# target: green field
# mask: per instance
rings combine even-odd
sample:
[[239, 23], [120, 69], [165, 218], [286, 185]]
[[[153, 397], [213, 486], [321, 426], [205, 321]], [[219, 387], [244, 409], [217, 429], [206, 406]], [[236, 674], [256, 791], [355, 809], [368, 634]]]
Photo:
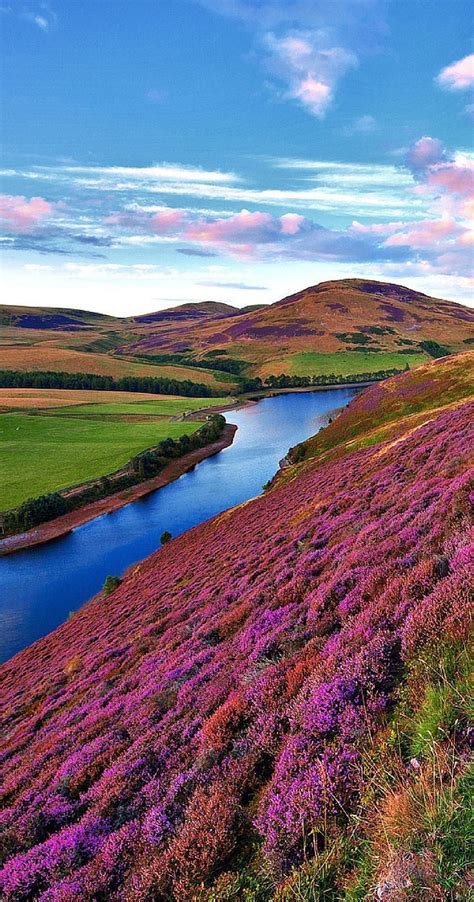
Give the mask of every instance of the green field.
[[405, 369], [406, 363], [411, 368], [425, 362], [428, 358], [423, 354], [406, 354], [395, 352], [340, 351], [332, 353], [302, 352], [283, 359], [277, 360], [267, 366], [268, 372], [277, 375], [281, 373], [300, 376], [318, 374], [324, 375], [333, 374], [339, 376], [344, 376], [354, 373], [372, 372], [376, 371], [396, 368], [401, 370]]
[[[81, 415], [69, 416], [64, 408], [55, 411], [56, 415], [31, 415], [27, 413], [0, 414], [0, 511], [15, 507], [26, 500], [112, 472], [122, 466], [134, 455], [168, 437], [175, 439], [195, 431], [202, 424], [198, 420], [174, 421], [169, 418], [192, 408], [197, 409], [208, 403], [208, 399], [185, 399], [128, 403], [81, 405]], [[139, 420], [117, 419], [118, 414], [136, 412], [138, 407], [142, 416]], [[211, 399], [215, 405], [219, 399]], [[96, 414], [104, 414], [99, 420]], [[164, 418], [156, 419], [157, 413]]]
[[195, 411], [207, 407], [221, 406], [229, 402], [229, 398], [183, 398], [175, 399], [171, 398], [152, 401], [97, 403], [80, 405], [54, 410], [54, 414], [63, 416], [76, 415], [95, 415], [99, 414], [112, 415], [155, 416], [172, 417]]

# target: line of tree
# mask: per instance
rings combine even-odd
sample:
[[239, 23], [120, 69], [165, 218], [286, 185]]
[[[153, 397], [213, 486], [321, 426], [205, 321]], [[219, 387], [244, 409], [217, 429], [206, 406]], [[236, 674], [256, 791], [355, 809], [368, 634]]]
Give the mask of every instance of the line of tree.
[[188, 397], [219, 397], [221, 393], [202, 383], [196, 383], [190, 380], [180, 380], [163, 377], [131, 376], [116, 378], [109, 376], [87, 373], [73, 373], [50, 371], [28, 371], [0, 370], [0, 388], [48, 388], [72, 390], [81, 389], [103, 391], [117, 391], [180, 395]]
[[300, 388], [358, 383], [363, 383], [382, 380], [401, 373], [409, 369], [408, 363], [403, 370], [394, 368], [343, 375], [329, 374], [298, 376], [283, 374], [276, 376], [270, 375], [264, 381], [257, 377], [243, 381], [240, 386], [242, 392], [261, 391], [267, 389]]
[[203, 447], [215, 441], [221, 436], [226, 424], [225, 418], [219, 414], [211, 414], [200, 428], [190, 435], [184, 435], [176, 440], [168, 438], [160, 442], [156, 447], [143, 451], [131, 458], [127, 464], [114, 474], [109, 474], [81, 487], [46, 494], [37, 498], [28, 500], [18, 507], [4, 512], [0, 516], [0, 525], [5, 535], [21, 532], [82, 507], [86, 504], [103, 498], [157, 475], [169, 462], [189, 452]]
[[435, 359], [447, 356], [452, 352], [445, 346], [441, 345], [435, 341], [427, 339], [429, 340], [423, 340], [419, 342], [419, 347]]
[[[51, 371], [28, 371], [0, 370], [0, 388], [48, 388], [74, 390], [116, 391], [179, 395], [187, 397], [219, 397], [222, 393], [222, 389], [214, 389], [202, 383], [196, 383], [190, 380], [179, 380], [160, 377], [135, 376], [116, 378], [108, 376], [85, 373], [71, 373]], [[378, 381], [400, 373], [404, 370], [393, 368], [345, 375], [327, 374], [297, 376], [282, 374], [277, 376], [271, 375], [264, 380], [259, 377], [247, 378], [237, 377], [239, 384], [233, 391], [239, 393], [280, 388], [295, 388]], [[409, 368], [406, 363], [405, 370]]]
[[238, 375], [242, 374], [250, 366], [249, 362], [235, 358], [225, 358], [212, 352], [208, 352], [206, 358], [196, 359], [181, 353], [171, 354], [159, 354], [155, 355], [147, 354], [141, 354], [139, 358], [157, 365], [174, 365], [197, 368], [207, 369]]

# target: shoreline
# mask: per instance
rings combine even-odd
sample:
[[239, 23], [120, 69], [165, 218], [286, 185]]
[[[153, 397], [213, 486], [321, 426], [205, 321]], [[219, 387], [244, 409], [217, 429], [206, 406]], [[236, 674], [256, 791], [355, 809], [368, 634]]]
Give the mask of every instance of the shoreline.
[[4, 556], [58, 539], [97, 517], [113, 512], [171, 483], [194, 468], [197, 464], [209, 457], [213, 456], [231, 445], [238, 427], [227, 422], [220, 439], [202, 448], [196, 449], [170, 462], [157, 476], [104, 498], [93, 502], [22, 533], [0, 539], [0, 557]]
[[[238, 427], [226, 422], [222, 437], [217, 441], [200, 449], [196, 449], [169, 463], [157, 476], [102, 499], [97, 500], [24, 532], [0, 538], [0, 558], [26, 549], [48, 543], [64, 536], [90, 521], [119, 509], [171, 483], [190, 470], [197, 464], [231, 446]], [[374, 383], [367, 382], [293, 388], [269, 389], [258, 392], [251, 392], [246, 396], [234, 398], [232, 403], [216, 407], [203, 408], [184, 415], [178, 419], [202, 420], [203, 415], [210, 413], [228, 413], [256, 405], [263, 399], [281, 394], [325, 391], [340, 388], [366, 388]], [[278, 468], [273, 478], [280, 472]]]
[[327, 391], [349, 388], [349, 389], [358, 388], [362, 390], [375, 384], [380, 380], [366, 382], [336, 383], [324, 385], [316, 385], [301, 387], [290, 387], [278, 389], [267, 388], [246, 393], [240, 396], [235, 397], [232, 403], [216, 407], [203, 408], [180, 417], [177, 419], [190, 419], [190, 420], [202, 418], [202, 414], [219, 413], [224, 414], [228, 412], [241, 410], [256, 404], [261, 400], [277, 396], [281, 394], [288, 394]]
[[[318, 392], [323, 391], [331, 391], [339, 389], [346, 389], [359, 388], [362, 390], [384, 380], [372, 380], [374, 381], [343, 383], [338, 383], [323, 385], [315, 385], [300, 387], [273, 388], [268, 388], [264, 390], [251, 392], [248, 393], [248, 399], [251, 403], [253, 399], [262, 399], [268, 397], [273, 397], [281, 394], [296, 393]], [[247, 396], [243, 395], [242, 397], [244, 400]]]

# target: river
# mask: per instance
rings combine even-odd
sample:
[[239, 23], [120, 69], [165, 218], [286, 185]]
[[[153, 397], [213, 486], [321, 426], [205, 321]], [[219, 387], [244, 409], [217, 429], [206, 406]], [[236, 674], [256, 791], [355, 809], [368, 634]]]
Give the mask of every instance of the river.
[[100, 590], [108, 574], [121, 575], [131, 564], [148, 556], [159, 547], [161, 534], [167, 529], [175, 536], [220, 512], [259, 494], [265, 482], [272, 477], [289, 448], [318, 431], [319, 427], [327, 424], [328, 413], [347, 404], [359, 389], [342, 388], [316, 392], [285, 394], [263, 399], [257, 404], [226, 414], [227, 421], [238, 426], [232, 446], [209, 458], [171, 484], [114, 512], [98, 517], [63, 537], [47, 544], [31, 548], [0, 559], [0, 663], [52, 630], [67, 618], [69, 614]]

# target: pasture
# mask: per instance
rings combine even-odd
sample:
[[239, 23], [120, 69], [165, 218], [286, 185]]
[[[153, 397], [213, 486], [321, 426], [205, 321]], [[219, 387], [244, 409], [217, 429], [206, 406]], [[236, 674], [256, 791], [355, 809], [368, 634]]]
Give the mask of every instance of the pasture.
[[[123, 403], [130, 404], [143, 401], [150, 402], [150, 394], [135, 392], [85, 390], [18, 388], [0, 388], [0, 411], [20, 409], [24, 410], [29, 409], [33, 410], [64, 407], [76, 407], [80, 406], [81, 410], [92, 404], [98, 405]], [[181, 403], [184, 399], [179, 396], [159, 395], [152, 395], [153, 403], [163, 401], [169, 404], [177, 401]], [[194, 409], [202, 407], [204, 402], [199, 399], [189, 398], [188, 409]], [[206, 406], [217, 403], [221, 403], [222, 399], [205, 399]], [[179, 413], [179, 404], [174, 410]]]
[[[113, 401], [80, 405], [70, 408], [59, 407], [35, 412], [30, 411], [7, 412], [0, 415], [0, 511], [15, 507], [26, 500], [105, 475], [119, 468], [140, 451], [156, 445], [165, 438], [177, 439], [184, 434], [190, 434], [201, 426], [200, 420], [178, 421], [173, 418], [205, 406], [223, 404], [227, 399], [164, 398], [151, 401], [149, 395], [146, 401]], [[70, 394], [103, 395], [106, 393], [81, 392], [65, 393]]]
[[346, 376], [352, 374], [385, 370], [394, 368], [404, 370], [407, 365], [412, 368], [427, 361], [427, 356], [422, 353], [418, 354], [405, 354], [397, 352], [337, 351], [332, 353], [302, 352], [268, 362], [261, 367], [258, 374], [262, 376], [287, 374], [297, 376], [314, 375], [327, 375]]

